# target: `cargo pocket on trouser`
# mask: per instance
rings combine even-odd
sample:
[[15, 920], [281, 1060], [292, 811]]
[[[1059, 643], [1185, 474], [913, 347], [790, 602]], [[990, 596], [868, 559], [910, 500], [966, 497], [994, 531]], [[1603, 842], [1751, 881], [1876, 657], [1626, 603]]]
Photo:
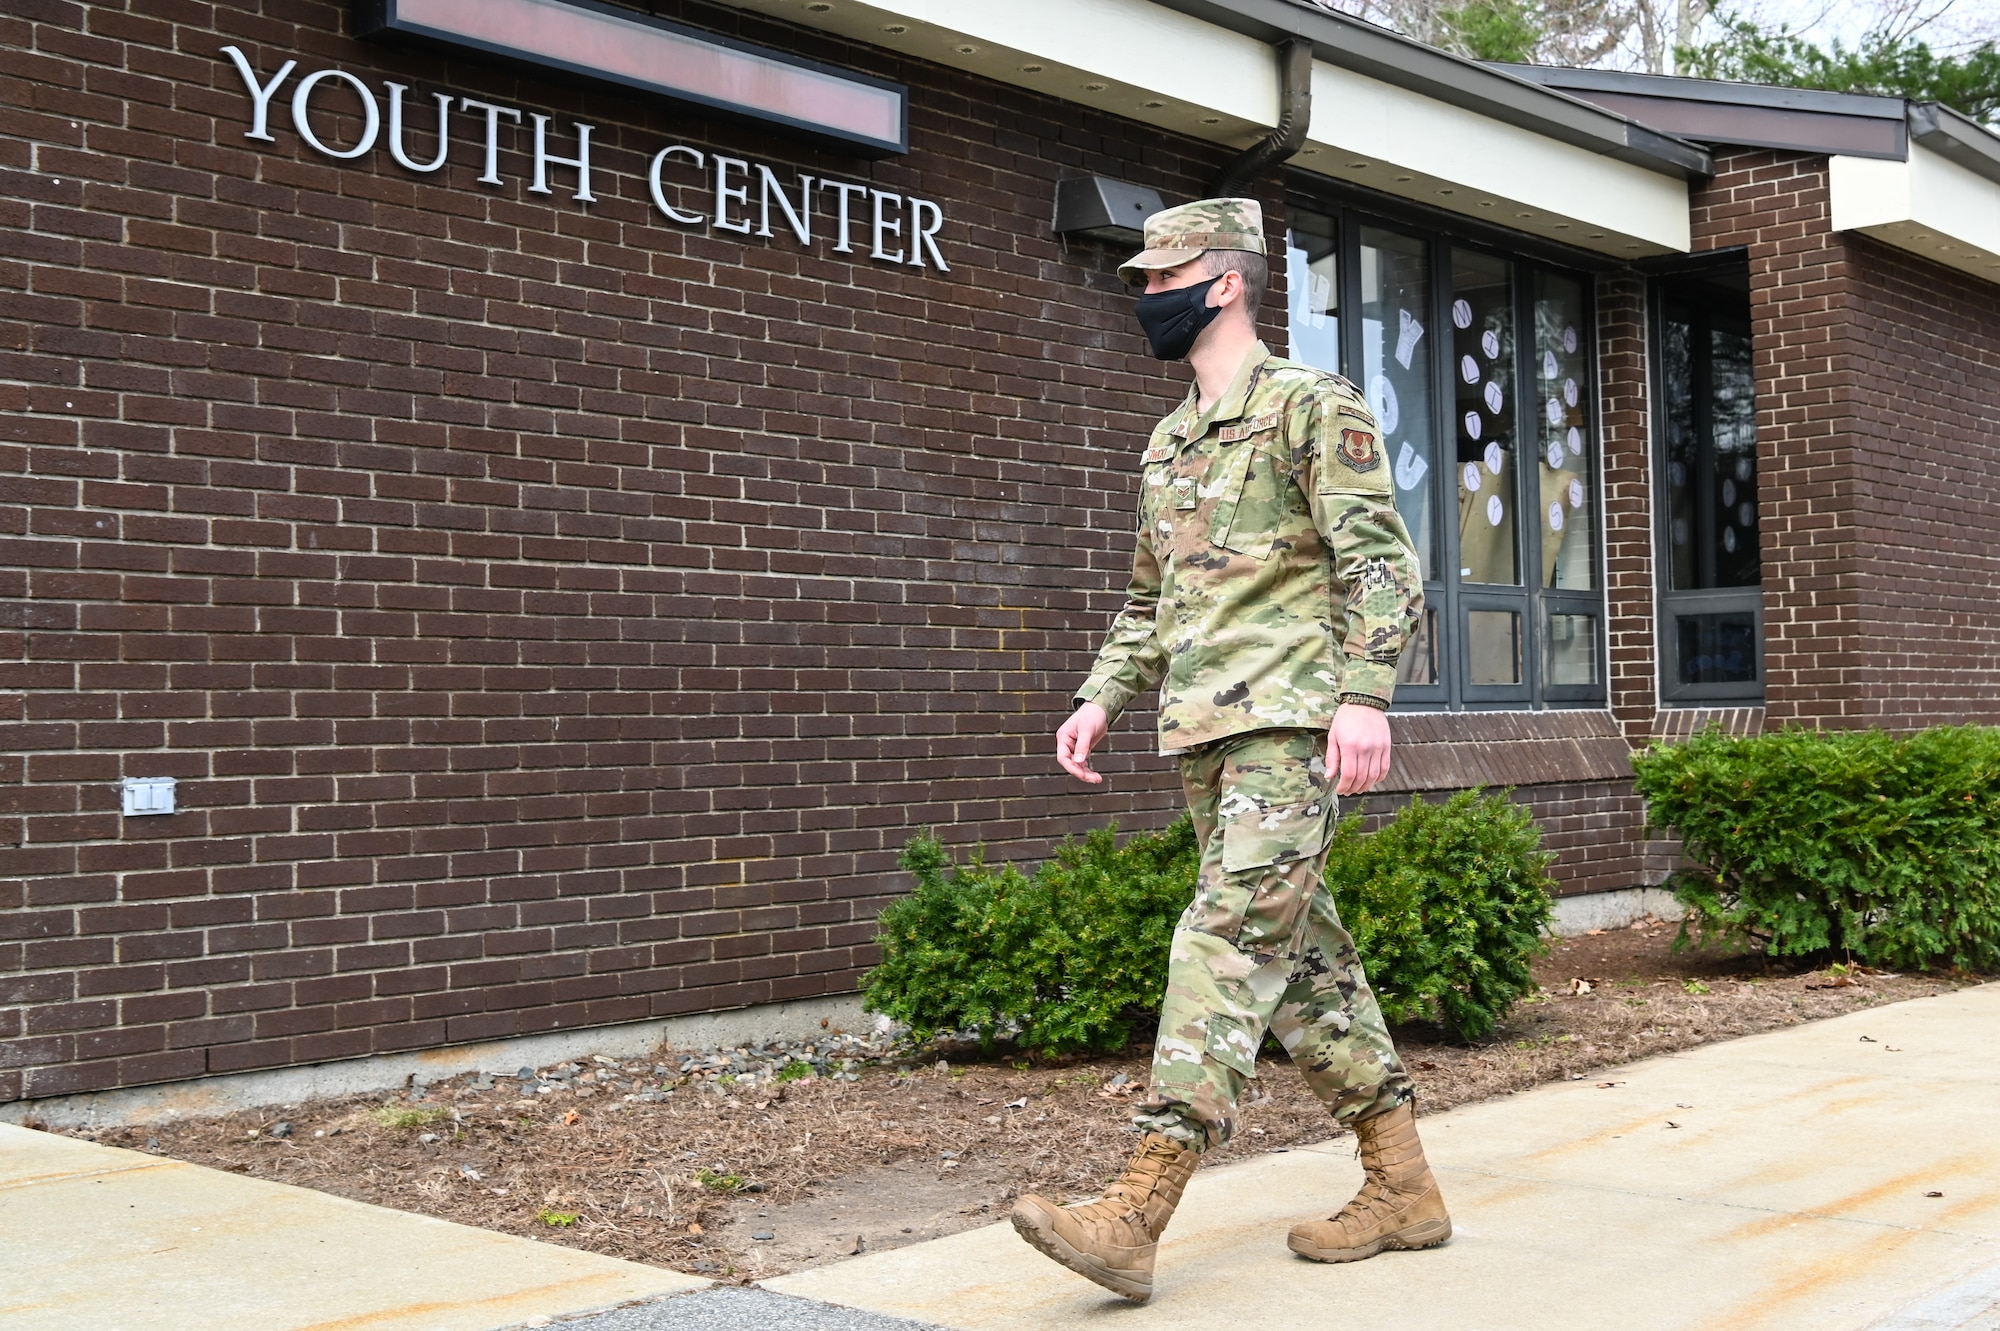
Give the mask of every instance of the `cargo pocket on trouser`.
[[1312, 897], [1319, 885], [1319, 856], [1325, 847], [1333, 819], [1333, 799], [1329, 796], [1310, 802], [1241, 815], [1223, 824], [1223, 878], [1238, 888], [1244, 898], [1242, 921], [1235, 937], [1238, 950], [1259, 957], [1297, 957]]
[[1209, 1015], [1206, 1040], [1206, 1055], [1210, 1060], [1247, 1078], [1255, 1076], [1255, 1058], [1262, 1035], [1262, 1030], [1253, 1031], [1237, 1018], [1217, 1013]]

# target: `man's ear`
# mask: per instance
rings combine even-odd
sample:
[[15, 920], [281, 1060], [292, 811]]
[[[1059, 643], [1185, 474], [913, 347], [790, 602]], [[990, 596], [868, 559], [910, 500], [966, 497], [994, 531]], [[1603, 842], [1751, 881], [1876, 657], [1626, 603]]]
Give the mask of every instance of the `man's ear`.
[[1240, 304], [1245, 289], [1241, 273], [1234, 269], [1227, 269], [1218, 275], [1219, 279], [1209, 290], [1207, 304], [1219, 308], [1226, 308], [1233, 304]]

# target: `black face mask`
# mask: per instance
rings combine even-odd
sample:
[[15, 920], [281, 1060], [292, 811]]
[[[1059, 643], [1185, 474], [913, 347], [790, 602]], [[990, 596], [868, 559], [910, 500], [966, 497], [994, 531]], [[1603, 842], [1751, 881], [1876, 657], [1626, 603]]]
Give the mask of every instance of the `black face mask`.
[[1150, 343], [1152, 354], [1163, 361], [1177, 361], [1186, 357], [1200, 333], [1221, 313], [1221, 306], [1209, 306], [1206, 302], [1207, 293], [1220, 279], [1220, 275], [1203, 283], [1141, 296], [1136, 303], [1135, 314]]

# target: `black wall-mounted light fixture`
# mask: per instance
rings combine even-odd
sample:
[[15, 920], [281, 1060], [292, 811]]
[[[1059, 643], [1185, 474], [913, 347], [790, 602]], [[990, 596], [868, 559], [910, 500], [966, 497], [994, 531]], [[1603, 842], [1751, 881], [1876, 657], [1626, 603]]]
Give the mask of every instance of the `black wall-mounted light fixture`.
[[1057, 186], [1053, 231], [1062, 235], [1080, 235], [1109, 242], [1137, 246], [1142, 242], [1145, 219], [1167, 206], [1158, 191], [1101, 176], [1085, 176], [1062, 181]]

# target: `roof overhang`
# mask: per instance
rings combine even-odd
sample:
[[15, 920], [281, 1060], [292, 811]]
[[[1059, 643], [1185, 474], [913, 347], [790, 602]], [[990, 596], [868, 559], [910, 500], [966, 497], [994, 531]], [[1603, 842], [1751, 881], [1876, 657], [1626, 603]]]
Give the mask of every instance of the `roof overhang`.
[[1298, 36], [1313, 42], [1315, 106], [1308, 143], [1292, 167], [1622, 259], [1686, 251], [1690, 246], [1688, 180], [1712, 169], [1707, 152], [1577, 99], [1443, 53], [1299, 0], [764, 0], [726, 0], [734, 6], [886, 48], [1216, 144], [1242, 147], [1261, 139], [1278, 120], [1281, 92], [1275, 42]]
[[1860, 232], [1890, 245], [1991, 281], [2000, 281], [2000, 150], [2000, 144], [1971, 122], [1926, 135], [1912, 115], [1912, 140], [1906, 162], [1838, 155], [1829, 158], [1830, 223], [1835, 230]]
[[1903, 99], [1612, 71], [1512, 65], [1493, 67], [1548, 88], [1557, 89], [1675, 136], [1706, 144], [1725, 144], [1814, 153], [1901, 159], [1908, 143]]

